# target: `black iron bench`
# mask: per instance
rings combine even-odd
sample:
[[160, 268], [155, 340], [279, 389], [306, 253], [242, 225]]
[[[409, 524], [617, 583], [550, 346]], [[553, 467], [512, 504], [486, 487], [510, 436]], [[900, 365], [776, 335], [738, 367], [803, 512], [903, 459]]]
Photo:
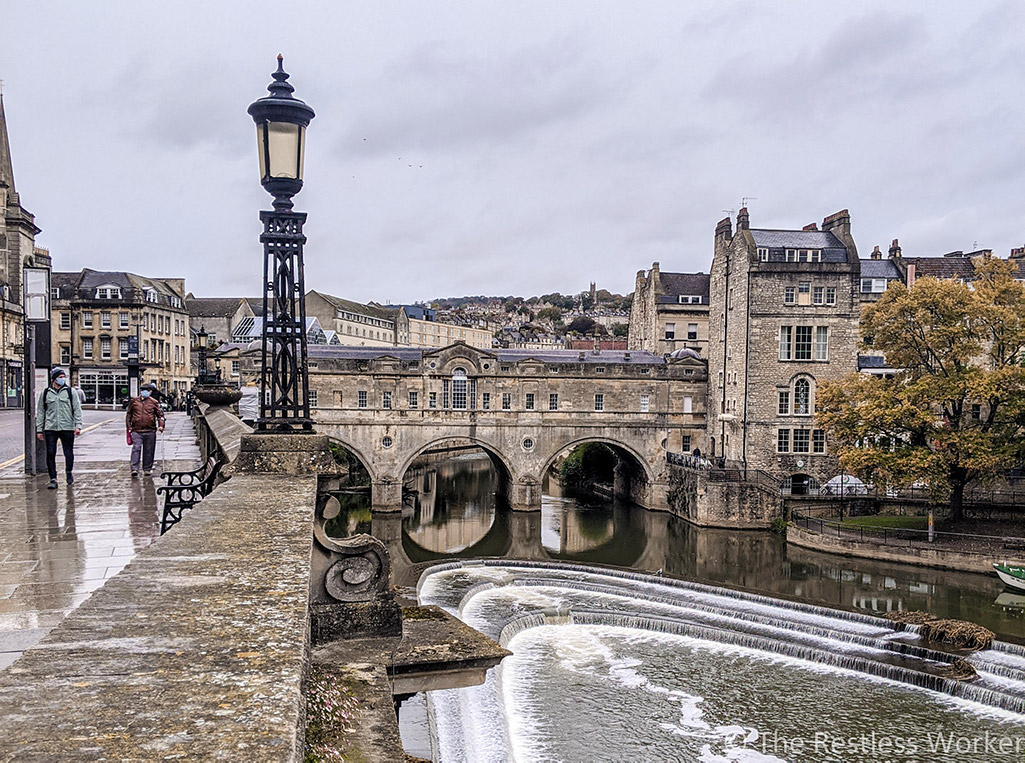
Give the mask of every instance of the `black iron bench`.
[[167, 480], [167, 485], [157, 488], [157, 493], [164, 493], [164, 502], [159, 534], [164, 534], [169, 528], [181, 520], [184, 510], [190, 509], [213, 490], [222, 466], [221, 462], [211, 456], [204, 465], [195, 470], [163, 472], [160, 477]]

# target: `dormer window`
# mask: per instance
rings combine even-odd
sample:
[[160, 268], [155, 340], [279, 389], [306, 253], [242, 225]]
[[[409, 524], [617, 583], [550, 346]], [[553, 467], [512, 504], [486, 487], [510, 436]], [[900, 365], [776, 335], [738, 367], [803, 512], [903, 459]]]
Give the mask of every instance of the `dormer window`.
[[821, 262], [821, 250], [817, 249], [786, 249], [786, 262], [799, 262], [803, 263], [812, 262]]
[[678, 298], [678, 304], [701, 304], [701, 296], [697, 295], [680, 295]]
[[153, 303], [159, 303], [159, 296], [157, 290], [151, 287], [144, 287], [143, 291], [144, 293], [146, 302]]
[[109, 285], [97, 287], [95, 294], [95, 299], [121, 299], [121, 291], [120, 287]]
[[758, 247], [757, 250], [758, 257], [760, 261], [765, 262], [769, 261], [769, 249], [766, 247]]

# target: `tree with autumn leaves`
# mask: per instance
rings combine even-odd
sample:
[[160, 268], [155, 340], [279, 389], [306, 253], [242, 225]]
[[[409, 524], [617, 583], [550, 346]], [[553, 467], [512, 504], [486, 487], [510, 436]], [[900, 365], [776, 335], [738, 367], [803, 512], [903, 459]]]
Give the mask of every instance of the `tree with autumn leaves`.
[[961, 520], [966, 487], [996, 482], [1025, 460], [1025, 285], [1017, 281], [1015, 263], [988, 256], [977, 258], [973, 282], [919, 278], [910, 289], [898, 283], [862, 312], [863, 349], [884, 354], [887, 366], [898, 370], [891, 378], [855, 373], [840, 382], [824, 383], [818, 393], [819, 421], [829, 433], [843, 468], [878, 486], [901, 487], [921, 482], [928, 484], [936, 498], [950, 503], [950, 520]]

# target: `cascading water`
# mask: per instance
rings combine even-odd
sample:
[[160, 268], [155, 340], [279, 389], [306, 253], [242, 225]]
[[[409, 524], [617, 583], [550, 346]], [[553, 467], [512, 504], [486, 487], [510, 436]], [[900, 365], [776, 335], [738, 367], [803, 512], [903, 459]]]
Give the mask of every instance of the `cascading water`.
[[974, 681], [958, 681], [943, 675], [956, 655], [920, 646], [915, 632], [879, 618], [684, 581], [570, 564], [496, 561], [448, 563], [428, 570], [417, 585], [421, 603], [439, 605], [514, 651], [479, 687], [430, 693], [428, 701], [437, 760], [938, 760], [1020, 760], [1025, 757], [1025, 648], [1001, 642], [968, 658], [979, 674]]

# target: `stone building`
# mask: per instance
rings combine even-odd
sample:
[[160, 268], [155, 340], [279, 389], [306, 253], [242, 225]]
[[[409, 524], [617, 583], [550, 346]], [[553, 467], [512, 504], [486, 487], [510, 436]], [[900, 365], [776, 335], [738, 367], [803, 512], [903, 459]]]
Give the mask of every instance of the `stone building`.
[[216, 347], [223, 342], [230, 342], [235, 331], [245, 318], [254, 318], [255, 314], [249, 300], [240, 297], [218, 298], [198, 298], [189, 293], [185, 301], [189, 313], [191, 327], [194, 332], [201, 329], [206, 330], [210, 346]]
[[435, 310], [416, 305], [399, 305], [394, 307], [396, 328], [396, 345], [426, 348], [440, 348], [460, 341], [479, 349], [491, 349], [493, 342], [493, 333], [486, 329], [440, 321]]
[[647, 274], [642, 270], [637, 273], [629, 324], [628, 345], [631, 350], [644, 350], [657, 354], [668, 354], [684, 348], [697, 350], [700, 355], [707, 358], [709, 307], [709, 275], [701, 273], [662, 273], [656, 261]]
[[3, 99], [0, 94], [0, 385], [0, 407], [20, 407], [23, 403], [24, 311], [24, 291], [23, 276], [25, 267], [51, 268], [48, 250], [35, 248], [35, 236], [42, 231], [35, 225], [34, 216], [22, 206], [15, 185]]
[[335, 331], [341, 345], [375, 347], [391, 347], [397, 344], [395, 311], [358, 303], [312, 290], [306, 294], [306, 313], [308, 318], [315, 317], [325, 331]]
[[799, 230], [751, 229], [747, 209], [739, 211], [735, 233], [729, 217], [717, 224], [710, 284], [709, 358], [709, 442], [715, 456], [784, 478], [796, 493], [832, 478], [839, 469], [824, 432], [815, 425], [816, 388], [825, 380], [838, 380], [857, 370], [861, 266], [851, 231], [849, 212], [844, 210], [824, 219], [821, 230], [814, 224]]
[[71, 383], [84, 389], [87, 405], [116, 407], [128, 393], [128, 362], [133, 342], [137, 340], [141, 381], [155, 383], [164, 393], [183, 395], [190, 388], [193, 376], [190, 361], [190, 319], [184, 300], [185, 281], [178, 278], [152, 278], [120, 271], [99, 271], [86, 268], [79, 272], [54, 272], [51, 280], [52, 342], [55, 363], [68, 367]]

